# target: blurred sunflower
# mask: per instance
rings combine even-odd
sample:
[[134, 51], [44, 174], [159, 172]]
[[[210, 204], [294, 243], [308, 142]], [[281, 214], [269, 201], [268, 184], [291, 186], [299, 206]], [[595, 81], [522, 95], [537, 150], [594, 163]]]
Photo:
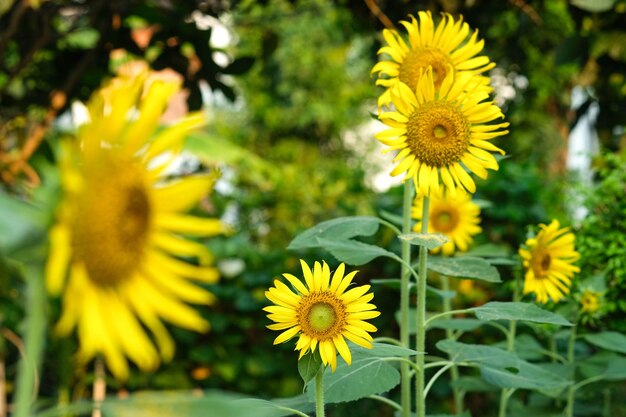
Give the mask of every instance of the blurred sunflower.
[[[411, 21], [400, 21], [407, 31], [408, 35], [408, 44], [396, 30], [383, 29], [383, 34], [386, 44], [377, 53], [389, 55], [391, 60], [380, 61], [372, 68], [372, 73], [379, 73], [379, 78], [376, 83], [387, 88], [379, 98], [378, 102], [379, 106], [387, 105], [392, 101], [390, 92], [393, 86], [400, 82], [406, 84], [413, 90], [417, 84], [421, 71], [432, 66], [435, 88], [439, 88], [448, 74], [458, 74], [463, 72], [474, 75], [481, 74], [495, 67], [495, 63], [491, 62], [487, 56], [477, 56], [482, 50], [484, 46], [484, 40], [479, 40], [477, 30], [470, 36], [470, 27], [461, 17], [456, 21], [450, 14], [444, 13], [442, 18], [436, 27], [430, 12], [420, 11], [417, 19], [410, 15]], [[490, 92], [489, 79], [483, 76], [478, 76], [473, 79], [475, 83], [486, 91]]]
[[[203, 245], [183, 238], [179, 235], [211, 236], [224, 232], [221, 221], [182, 214], [210, 192], [216, 175], [193, 175], [178, 180], [164, 181], [163, 171], [179, 151], [186, 134], [206, 122], [201, 114], [193, 114], [157, 132], [159, 121], [172, 95], [179, 90], [179, 83], [151, 72], [136, 75], [119, 76], [93, 95], [88, 104], [90, 121], [79, 128], [76, 141], [64, 143], [60, 160], [63, 195], [56, 224], [50, 230], [50, 252], [46, 270], [47, 288], [52, 295], [62, 295], [62, 313], [56, 330], [63, 336], [77, 328], [80, 343], [79, 360], [86, 362], [101, 353], [110, 371], [120, 379], [126, 379], [129, 371], [126, 357], [143, 370], [154, 370], [162, 358], [167, 361], [173, 356], [174, 343], [161, 320], [165, 320], [178, 326], [202, 332], [208, 330], [209, 324], [188, 303], [209, 304], [215, 299], [211, 293], [191, 282], [214, 283], [218, 278], [218, 271], [209, 265], [212, 257]], [[176, 257], [197, 257], [201, 266], [192, 265]], [[158, 351], [145, 329], [152, 331]]]
[[[452, 255], [457, 250], [462, 252], [467, 251], [473, 236], [481, 232], [480, 221], [480, 208], [472, 202], [471, 195], [464, 192], [458, 192], [454, 197], [448, 194], [431, 193], [429, 205], [428, 233], [440, 233], [448, 237], [449, 241], [439, 248], [432, 250], [433, 254], [439, 252], [447, 256]], [[423, 197], [418, 194], [412, 208], [412, 217], [418, 220], [413, 229], [416, 233], [421, 231], [422, 223]]]
[[575, 235], [569, 231], [569, 228], [560, 228], [560, 224], [557, 220], [553, 220], [550, 225], [540, 224], [541, 231], [533, 238], [527, 240], [524, 248], [519, 249], [519, 253], [523, 260], [523, 264], [526, 269], [524, 288], [524, 294], [534, 292], [539, 303], [547, 303], [550, 298], [556, 303], [564, 298], [570, 291], [571, 281], [574, 273], [581, 272], [579, 268], [572, 264], [581, 257], [574, 247]]
[[581, 312], [586, 313], [593, 315], [600, 310], [601, 304], [602, 292], [597, 292], [589, 289], [585, 289], [582, 293], [579, 300], [581, 308]]
[[370, 285], [359, 286], [346, 291], [357, 271], [345, 275], [345, 265], [341, 263], [331, 278], [329, 266], [325, 263], [315, 262], [313, 271], [305, 262], [301, 261], [305, 284], [298, 278], [290, 274], [282, 274], [295, 289], [295, 294], [287, 285], [277, 280], [273, 281], [275, 286], [266, 291], [266, 296], [274, 305], [265, 307], [269, 319], [276, 323], [266, 326], [272, 330], [285, 330], [275, 339], [274, 345], [287, 341], [298, 334], [300, 335], [295, 349], [300, 351], [299, 359], [310, 349], [313, 353], [319, 345], [319, 352], [324, 365], [330, 364], [333, 372], [337, 366], [336, 356], [338, 352], [349, 366], [351, 362], [351, 354], [345, 339], [366, 348], [372, 348], [372, 338], [368, 332], [375, 332], [377, 328], [365, 321], [381, 315], [370, 302], [374, 295], [368, 292]]
[[471, 74], [463, 74], [456, 77], [449, 71], [436, 93], [432, 69], [428, 68], [419, 80], [414, 90], [400, 82], [392, 89], [391, 96], [397, 110], [385, 112], [379, 115], [379, 119], [390, 128], [375, 135], [377, 139], [389, 148], [382, 152], [399, 150], [393, 162], [399, 162], [390, 175], [405, 174], [404, 180], [412, 178], [417, 189], [425, 196], [429, 196], [431, 190], [443, 192], [439, 186], [441, 181], [452, 197], [456, 194], [456, 188], [465, 189], [472, 193], [476, 190], [475, 183], [466, 170], [474, 173], [481, 178], [487, 178], [487, 169], [498, 170], [498, 164], [491, 151], [505, 153], [490, 142], [493, 138], [507, 134], [508, 123], [488, 124], [498, 118], [504, 118], [500, 109], [492, 102], [483, 102], [489, 95], [481, 91], [466, 89], [472, 80]]

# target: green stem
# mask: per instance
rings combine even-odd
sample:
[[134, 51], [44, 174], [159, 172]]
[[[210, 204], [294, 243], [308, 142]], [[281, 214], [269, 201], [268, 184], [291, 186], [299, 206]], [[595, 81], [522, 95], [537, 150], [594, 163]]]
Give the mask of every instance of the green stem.
[[[416, 363], [418, 371], [416, 375], [416, 417], [425, 417], [425, 370], [424, 366], [425, 362], [424, 355], [425, 357], [426, 315], [426, 310], [425, 306], [426, 300], [427, 268], [427, 263], [428, 249], [424, 246], [420, 246], [418, 262], [419, 267], [418, 273], [419, 277], [417, 290], [416, 335], [416, 350], [424, 353], [416, 356]], [[429, 210], [429, 198], [424, 196], [423, 201], [421, 224], [421, 233], [428, 234]]]
[[570, 379], [572, 383], [568, 388], [567, 397], [567, 401], [565, 411], [565, 417], [573, 417], [574, 413], [574, 409], [575, 393], [577, 388], [574, 384], [575, 380], [575, 348], [577, 325], [574, 325], [571, 330], [571, 331], [568, 343], [568, 350], [567, 354], [568, 364], [570, 368]]
[[[509, 327], [507, 335], [507, 349], [510, 353], [515, 351], [515, 344], [517, 321], [512, 319], [509, 324]], [[506, 413], [508, 401], [514, 390], [506, 389], [502, 389], [500, 397], [499, 417], [506, 417]], [[521, 287], [520, 272], [518, 271], [515, 275], [513, 301], [515, 302], [519, 301], [521, 297], [520, 293]]]
[[321, 367], [316, 376], [315, 382], [316, 392], [316, 417], [324, 417], [324, 403], [323, 380], [323, 376], [325, 367]]
[[373, 339], [373, 342], [387, 342], [387, 343], [402, 347], [404, 347], [402, 343], [397, 339], [389, 337], [377, 337]]
[[[459, 368], [453, 365], [450, 369], [450, 376], [453, 388], [452, 387], [455, 409], [455, 414], [460, 414], [463, 409], [463, 397], [461, 392], [458, 388], [456, 383], [459, 379]], [[446, 292], [450, 290], [449, 279], [446, 275], [441, 275], [442, 290]], [[443, 312], [448, 312], [452, 310], [451, 305], [451, 300], [445, 296], [442, 301]], [[445, 332], [447, 339], [454, 340], [453, 330], [447, 328]], [[449, 355], [451, 360], [452, 360], [451, 354]]]
[[25, 326], [25, 354], [19, 364], [14, 401], [15, 407], [13, 417], [30, 417], [32, 404], [37, 395], [38, 377], [45, 340], [46, 328], [46, 296], [42, 269], [31, 265], [26, 268], [27, 293], [26, 306], [27, 315]]
[[468, 309], [463, 309], [451, 310], [436, 314], [431, 316], [429, 319], [425, 320], [424, 325], [427, 327], [433, 322], [440, 318], [452, 315], [458, 314], [462, 314], [471, 312], [473, 310], [470, 308]]
[[[410, 290], [409, 286], [410, 282], [411, 246], [409, 242], [405, 240], [401, 240], [401, 258], [403, 262], [401, 275], [400, 326], [400, 341], [406, 348], [410, 347], [409, 336], [409, 306]], [[409, 417], [411, 409], [410, 382], [409, 366], [405, 363], [401, 363], [401, 395], [402, 417]], [[403, 202], [403, 220], [402, 231], [405, 235], [411, 232], [411, 212], [413, 200], [412, 181], [406, 181], [404, 185]]]
[[281, 406], [277, 406], [278, 409], [286, 411], [291, 412], [291, 413], [301, 417], [309, 417], [308, 415], [298, 410], [292, 408]]
[[383, 397], [379, 395], [370, 395], [366, 398], [368, 398], [379, 401], [386, 404], [390, 406], [396, 410], [401, 412], [402, 411], [402, 407], [397, 403], [389, 398]]

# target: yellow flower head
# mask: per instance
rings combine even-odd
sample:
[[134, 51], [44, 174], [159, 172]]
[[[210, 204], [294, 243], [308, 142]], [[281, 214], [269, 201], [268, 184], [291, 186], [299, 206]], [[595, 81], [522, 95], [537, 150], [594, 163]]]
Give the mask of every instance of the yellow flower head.
[[301, 262], [305, 282], [290, 274], [282, 274], [295, 289], [295, 293], [285, 284], [277, 280], [265, 295], [274, 305], [265, 307], [269, 319], [276, 323], [266, 326], [272, 330], [285, 330], [275, 339], [274, 344], [285, 342], [298, 334], [300, 335], [295, 349], [300, 351], [299, 359], [310, 349], [313, 353], [319, 345], [319, 352], [324, 365], [330, 364], [333, 372], [337, 366], [336, 356], [338, 352], [349, 366], [351, 362], [351, 354], [345, 339], [367, 348], [372, 348], [372, 338], [368, 332], [375, 332], [377, 328], [365, 321], [381, 315], [370, 302], [373, 298], [373, 294], [368, 292], [370, 285], [359, 286], [346, 291], [357, 271], [345, 275], [345, 265], [341, 263], [332, 276], [328, 264], [315, 262], [313, 270], [303, 261]]
[[[453, 197], [448, 194], [431, 193], [429, 204], [429, 212], [428, 233], [441, 233], [450, 239], [442, 247], [434, 249], [434, 253], [442, 252], [442, 254], [447, 256], [451, 255], [457, 250], [462, 252], [467, 251], [469, 246], [472, 242], [472, 237], [482, 231], [479, 225], [480, 221], [480, 209], [471, 199], [471, 195], [464, 192], [459, 192]], [[423, 197], [418, 195], [414, 202], [412, 210], [412, 217], [418, 220], [413, 230], [420, 233], [422, 225], [421, 220], [423, 208]]]
[[[381, 48], [378, 53], [390, 55], [391, 60], [378, 62], [372, 69], [372, 73], [379, 73], [377, 84], [387, 88], [379, 99], [379, 106], [388, 105], [392, 100], [390, 92], [393, 86], [401, 82], [414, 89], [422, 71], [429, 67], [433, 68], [433, 76], [436, 88], [440, 87], [446, 77], [451, 73], [455, 74], [466, 73], [476, 75], [484, 73], [495, 66], [485, 55], [477, 56], [483, 49], [484, 41], [478, 39], [478, 31], [474, 31], [470, 37], [470, 27], [461, 17], [456, 21], [451, 15], [443, 13], [443, 17], [436, 27], [433, 20], [431, 12], [418, 12], [418, 18], [411, 16], [411, 22], [403, 21], [399, 22], [406, 28], [408, 35], [408, 44], [396, 30], [383, 29], [383, 36], [387, 44]], [[474, 79], [485, 91], [490, 92], [489, 81], [487, 77], [480, 76]]]
[[[193, 175], [177, 180], [164, 181], [162, 172], [176, 155], [186, 134], [205, 123], [202, 114], [191, 114], [177, 123], [158, 131], [159, 121], [170, 98], [179, 88], [179, 83], [145, 73], [118, 77], [93, 95], [88, 105], [90, 121], [79, 129], [76, 141], [64, 143], [60, 162], [63, 194], [56, 222], [50, 232], [50, 252], [46, 270], [47, 287], [52, 295], [62, 295], [63, 308], [57, 331], [64, 336], [77, 327], [80, 344], [79, 359], [85, 362], [101, 353], [115, 377], [125, 379], [128, 375], [127, 357], [143, 370], [154, 370], [162, 358], [167, 361], [173, 356], [174, 343], [161, 320], [195, 331], [207, 331], [210, 325], [187, 303], [210, 304], [215, 296], [192, 282], [212, 283], [218, 279], [217, 269], [210, 267], [211, 255], [203, 245], [183, 238], [182, 234], [209, 236], [222, 233], [224, 228], [220, 221], [183, 214], [209, 193], [216, 175]], [[179, 257], [197, 257], [200, 267], [181, 260]], [[145, 329], [149, 329], [154, 338], [148, 336]]]
[[488, 124], [498, 118], [504, 117], [500, 109], [492, 102], [483, 102], [488, 96], [486, 93], [474, 90], [468, 91], [467, 87], [472, 81], [472, 75], [464, 74], [454, 77], [450, 71], [443, 81], [439, 90], [435, 89], [433, 71], [429, 68], [419, 80], [415, 89], [411, 89], [401, 82], [392, 89], [391, 96], [397, 110], [382, 113], [378, 118], [390, 128], [377, 134], [375, 138], [388, 147], [384, 152], [399, 150], [394, 160], [397, 164], [390, 174], [394, 176], [404, 173], [406, 179], [412, 178], [417, 189], [425, 196], [429, 196], [431, 190], [439, 191], [441, 182], [453, 197], [457, 188], [464, 189], [472, 193], [477, 189], [467, 170], [484, 179], [488, 176], [487, 169], [498, 170], [498, 163], [490, 151], [505, 153], [490, 142], [493, 138], [507, 134], [508, 123]]
[[526, 270], [524, 288], [524, 294], [534, 292], [539, 303], [547, 303], [550, 298], [556, 303], [564, 298], [570, 291], [571, 281], [574, 273], [581, 272], [579, 268], [572, 264], [581, 257], [574, 247], [575, 235], [566, 228], [561, 228], [558, 220], [553, 220], [550, 225], [540, 224], [541, 229], [536, 237], [528, 239], [525, 244], [526, 248], [521, 248], [519, 252]]
[[598, 313], [601, 307], [601, 303], [603, 294], [602, 292], [594, 291], [590, 289], [585, 289], [580, 296], [581, 312], [591, 315]]

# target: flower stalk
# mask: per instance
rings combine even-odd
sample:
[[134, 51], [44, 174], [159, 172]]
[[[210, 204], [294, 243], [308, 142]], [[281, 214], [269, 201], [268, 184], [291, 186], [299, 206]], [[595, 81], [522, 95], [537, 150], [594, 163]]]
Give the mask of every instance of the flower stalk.
[[324, 417], [324, 403], [323, 380], [323, 376], [325, 368], [326, 367], [322, 366], [316, 375], [315, 379], [316, 395], [315, 394], [316, 400], [316, 417]]
[[[416, 324], [416, 349], [418, 353], [416, 357], [416, 366], [418, 370], [416, 374], [416, 417], [425, 417], [425, 361], [426, 313], [425, 305], [426, 301], [427, 265], [428, 250], [426, 246], [420, 246], [418, 262], [418, 273], [419, 277], [417, 289]], [[429, 198], [424, 196], [423, 201], [421, 227], [421, 233], [424, 234], [428, 233], [429, 214]]]
[[[450, 375], [453, 387], [452, 386], [455, 409], [455, 414], [460, 414], [463, 409], [463, 396], [456, 384], [459, 378], [459, 373], [457, 365], [452, 365], [450, 369]], [[440, 276], [442, 288], [443, 292], [448, 292], [450, 290], [449, 279], [445, 274]], [[452, 311], [450, 298], [444, 297], [442, 300], [442, 304], [443, 312], [446, 313]], [[446, 339], [450, 340], [454, 340], [454, 335], [452, 329], [445, 329]], [[452, 361], [451, 354], [449, 356]]]
[[[401, 316], [400, 321], [400, 340], [404, 347], [410, 347], [409, 334], [409, 309], [410, 287], [410, 271], [408, 266], [411, 262], [411, 250], [410, 243], [406, 240], [401, 240], [401, 257], [404, 262], [402, 268], [401, 277], [400, 312]], [[405, 363], [401, 363], [401, 395], [402, 417], [409, 417], [411, 408], [410, 380], [409, 365]], [[411, 180], [404, 183], [403, 204], [403, 220], [402, 231], [405, 235], [411, 232], [411, 213], [413, 193], [412, 184]]]
[[577, 334], [577, 325], [574, 325], [571, 330], [570, 336], [568, 342], [568, 349], [567, 356], [568, 364], [570, 368], [570, 379], [572, 383], [568, 388], [567, 395], [567, 401], [565, 409], [565, 417], [574, 417], [574, 407], [576, 386], [575, 385], [575, 346]]
[[38, 378], [45, 341], [46, 329], [46, 300], [44, 282], [41, 267], [27, 267], [26, 272], [27, 290], [26, 311], [28, 312], [25, 325], [25, 353], [19, 364], [16, 391], [14, 399], [14, 417], [30, 417], [33, 400], [37, 396]]
[[[517, 320], [510, 320], [507, 336], [507, 352], [515, 352], [515, 343], [517, 324]], [[506, 417], [506, 411], [509, 399], [513, 392], [509, 389], [502, 389], [500, 397], [499, 417]], [[518, 302], [521, 298], [521, 288], [522, 284], [521, 280], [520, 271], [517, 271], [515, 275], [513, 295], [513, 301]]]

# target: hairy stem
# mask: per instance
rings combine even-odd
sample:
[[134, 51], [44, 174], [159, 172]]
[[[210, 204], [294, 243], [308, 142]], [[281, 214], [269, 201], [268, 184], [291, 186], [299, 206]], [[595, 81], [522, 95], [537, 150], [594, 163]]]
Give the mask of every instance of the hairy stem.
[[26, 268], [27, 293], [26, 306], [27, 315], [25, 326], [25, 354], [19, 364], [14, 401], [15, 407], [13, 417], [30, 417], [32, 404], [37, 395], [38, 377], [45, 342], [46, 326], [46, 313], [45, 309], [46, 303], [44, 281], [41, 267], [31, 267]]
[[[410, 283], [411, 245], [407, 240], [401, 240], [401, 256], [403, 263], [401, 275], [400, 314], [400, 340], [403, 346], [410, 348], [409, 333], [409, 311]], [[405, 363], [401, 363], [401, 395], [402, 417], [409, 417], [411, 409], [410, 380], [409, 366]], [[405, 235], [411, 232], [411, 212], [413, 195], [412, 182], [407, 180], [404, 185], [403, 202], [403, 218], [402, 231]]]
[[[418, 265], [418, 272], [419, 276], [417, 292], [416, 321], [416, 350], [421, 353], [416, 356], [416, 364], [418, 371], [416, 378], [416, 417], [425, 417], [425, 369], [424, 365], [425, 361], [425, 347], [426, 325], [425, 319], [426, 311], [425, 305], [426, 301], [427, 267], [427, 263], [428, 249], [424, 246], [420, 246]], [[421, 233], [425, 234], [428, 233], [429, 212], [429, 198], [424, 196], [423, 201], [421, 224]]]
[[[463, 396], [456, 384], [459, 378], [459, 370], [454, 364], [450, 369], [450, 375], [453, 388], [453, 394], [455, 409], [455, 414], [460, 414], [463, 409]], [[442, 290], [446, 292], [450, 291], [449, 279], [446, 275], [441, 275], [441, 280]], [[443, 312], [448, 312], [452, 310], [451, 305], [451, 301], [448, 297], [444, 297], [442, 301]], [[446, 334], [446, 338], [451, 340], [454, 338], [452, 329], [446, 329], [445, 334]], [[449, 355], [452, 361], [452, 355]]]
[[568, 364], [570, 368], [570, 379], [573, 384], [568, 387], [567, 396], [567, 401], [565, 409], [565, 417], [573, 417], [574, 413], [574, 407], [576, 386], [574, 385], [575, 379], [575, 347], [577, 327], [576, 325], [572, 327], [570, 335], [568, 342], [568, 350], [567, 354]]
[[323, 376], [325, 367], [321, 367], [317, 374], [315, 378], [316, 396], [316, 417], [324, 417], [324, 403], [323, 380]]

